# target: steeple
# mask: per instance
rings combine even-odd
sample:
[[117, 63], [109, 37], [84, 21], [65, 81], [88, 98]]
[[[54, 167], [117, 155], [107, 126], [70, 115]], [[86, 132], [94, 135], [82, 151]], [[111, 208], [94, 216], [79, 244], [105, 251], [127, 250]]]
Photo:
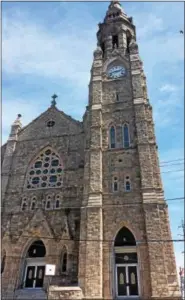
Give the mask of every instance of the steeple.
[[99, 29], [97, 33], [98, 46], [100, 46], [103, 52], [103, 58], [105, 59], [110, 58], [114, 49], [117, 49], [120, 54], [124, 55], [128, 54], [129, 50], [129, 45], [132, 40], [136, 40], [135, 25], [134, 27], [132, 18], [127, 16], [122, 7], [119, 1], [114, 0], [110, 3], [104, 19], [103, 23], [99, 23]]
[[11, 131], [9, 137], [8, 141], [9, 140], [17, 140], [17, 134], [21, 128], [22, 126], [20, 119], [22, 116], [21, 114], [18, 114], [17, 117], [13, 123], [11, 127]]
[[126, 16], [126, 15], [120, 3], [121, 2], [114, 0], [116, 1], [111, 1], [111, 2], [106, 13], [106, 16], [104, 22], [106, 19], [109, 20], [121, 17]]

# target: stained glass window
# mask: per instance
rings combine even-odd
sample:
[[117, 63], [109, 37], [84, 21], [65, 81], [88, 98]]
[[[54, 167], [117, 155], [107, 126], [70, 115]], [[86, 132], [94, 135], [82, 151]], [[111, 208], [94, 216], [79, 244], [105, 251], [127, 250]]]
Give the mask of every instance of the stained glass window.
[[119, 282], [120, 285], [123, 285], [124, 283], [124, 277], [123, 273], [120, 273]]
[[113, 192], [119, 191], [118, 190], [118, 178], [117, 177], [113, 177]]
[[124, 148], [128, 148], [130, 145], [129, 133], [129, 129], [127, 124], [124, 124], [123, 129], [123, 146]]
[[131, 192], [131, 185], [129, 176], [126, 176], [125, 181], [125, 191], [129, 192], [130, 190]]
[[47, 147], [41, 152], [31, 164], [28, 171], [26, 179], [26, 189], [50, 188], [62, 187], [63, 175], [63, 166], [61, 160], [59, 156], [54, 150], [49, 147]]
[[115, 129], [113, 125], [110, 129], [109, 135], [110, 133], [110, 148], [115, 148], [116, 141], [115, 134]]

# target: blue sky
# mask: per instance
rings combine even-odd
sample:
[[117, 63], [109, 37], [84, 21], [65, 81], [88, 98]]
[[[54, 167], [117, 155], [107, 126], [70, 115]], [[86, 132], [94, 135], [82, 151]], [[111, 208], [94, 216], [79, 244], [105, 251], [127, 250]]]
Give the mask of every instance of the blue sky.
[[[9, 134], [11, 124], [15, 119], [18, 113], [22, 113], [22, 122], [25, 126], [50, 106], [51, 96], [55, 93], [59, 96], [57, 100], [57, 107], [61, 110], [75, 118], [81, 121], [88, 99], [88, 86], [93, 55], [96, 45], [96, 33], [98, 28], [97, 24], [103, 21], [109, 2], [2, 2], [2, 42], [3, 48], [2, 57], [3, 79], [2, 102], [2, 143], [6, 142]], [[179, 30], [184, 28], [184, 2], [133, 2], [121, 2], [127, 15], [132, 16], [135, 24], [140, 54], [144, 64], [144, 68], [147, 79], [149, 99], [153, 107], [156, 134], [159, 150], [161, 169], [162, 175], [166, 199], [172, 198], [183, 197], [184, 193], [184, 171], [174, 171], [184, 169], [183, 160], [176, 161], [177, 165], [172, 165], [172, 162], [164, 166], [163, 161], [169, 161], [184, 158], [184, 118], [183, 114], [184, 102], [184, 36], [180, 34]], [[169, 210], [173, 239], [180, 238], [181, 231], [178, 227], [184, 214], [184, 200], [169, 201]], [[177, 265], [183, 264], [183, 243], [175, 243], [175, 249]]]

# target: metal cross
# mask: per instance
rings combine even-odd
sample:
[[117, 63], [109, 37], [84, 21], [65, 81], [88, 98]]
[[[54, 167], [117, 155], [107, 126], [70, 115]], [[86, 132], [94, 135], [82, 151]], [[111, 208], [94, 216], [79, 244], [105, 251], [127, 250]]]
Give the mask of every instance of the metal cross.
[[56, 100], [54, 100], [58, 97], [55, 93], [52, 97], [53, 100], [51, 101], [51, 105], [54, 106], [56, 105]]

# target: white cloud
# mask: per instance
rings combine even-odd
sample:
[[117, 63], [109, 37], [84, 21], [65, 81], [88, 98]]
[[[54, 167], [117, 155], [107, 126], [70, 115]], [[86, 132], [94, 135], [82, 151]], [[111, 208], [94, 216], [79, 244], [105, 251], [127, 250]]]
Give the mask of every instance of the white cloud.
[[177, 125], [180, 120], [177, 117], [177, 110], [181, 109], [182, 108], [183, 109], [182, 97], [181, 97], [175, 93], [171, 93], [164, 99], [160, 98], [155, 101], [153, 108], [155, 124], [161, 128], [166, 126], [170, 123], [172, 125]]
[[[3, 22], [3, 29], [2, 56], [3, 58], [2, 63], [3, 71], [10, 74], [30, 74], [43, 77], [67, 79], [75, 82], [75, 85], [84, 86], [88, 84], [90, 73], [90, 65], [92, 61], [92, 52], [96, 45], [95, 27], [92, 31], [90, 26], [87, 26], [80, 31], [73, 31], [73, 27], [68, 26], [67, 31], [62, 21], [58, 26], [58, 31], [50, 31], [39, 24], [35, 24], [27, 19], [19, 13], [19, 19], [15, 18], [11, 18], [5, 15]], [[85, 47], [85, 42], [88, 47]]]
[[173, 92], [177, 90], [177, 86], [176, 86], [172, 84], [163, 84], [165, 85], [161, 86], [159, 90], [162, 92]]
[[157, 32], [160, 32], [165, 29], [165, 27], [162, 18], [159, 17], [153, 14], [149, 14], [146, 20], [146, 15], [144, 16], [141, 14], [137, 20], [136, 23], [138, 35], [138, 38], [149, 38], [151, 34], [153, 34]]

